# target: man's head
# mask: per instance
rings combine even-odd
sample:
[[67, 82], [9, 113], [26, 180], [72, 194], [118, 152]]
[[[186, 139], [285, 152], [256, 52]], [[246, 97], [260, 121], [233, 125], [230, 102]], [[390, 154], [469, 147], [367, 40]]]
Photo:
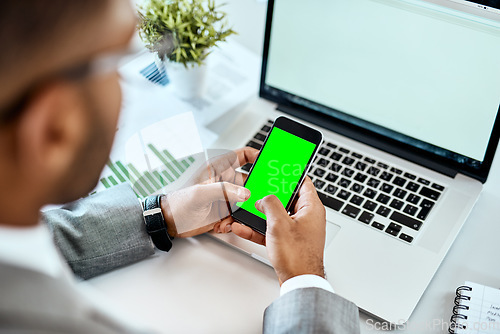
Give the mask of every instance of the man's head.
[[91, 63], [102, 54], [125, 49], [135, 29], [135, 16], [129, 1], [123, 0], [90, 1], [86, 0], [29, 0], [23, 1], [7, 0], [0, 2], [0, 43], [2, 51], [0, 61], [0, 224], [31, 224], [37, 222], [27, 217], [23, 218], [23, 211], [31, 211], [47, 203], [71, 201], [83, 195], [95, 186], [99, 174], [107, 159], [113, 140], [120, 108], [121, 97], [117, 73], [93, 73]]

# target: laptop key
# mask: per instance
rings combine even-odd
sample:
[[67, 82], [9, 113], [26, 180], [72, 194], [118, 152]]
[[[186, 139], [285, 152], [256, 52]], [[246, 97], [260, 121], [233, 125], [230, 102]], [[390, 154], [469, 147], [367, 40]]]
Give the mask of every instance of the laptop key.
[[398, 198], [401, 199], [403, 199], [406, 195], [407, 193], [408, 192], [402, 189], [398, 188], [394, 190], [393, 195]]
[[417, 213], [418, 209], [418, 208], [408, 203], [403, 211], [403, 212], [412, 216], [413, 216]]
[[326, 179], [327, 181], [334, 182], [338, 179], [338, 175], [331, 173], [330, 173], [326, 176], [325, 180]]
[[434, 205], [434, 202], [424, 199], [420, 205], [421, 209], [418, 214], [417, 217], [418, 219], [425, 220], [430, 212]]
[[375, 160], [368, 157], [365, 157], [364, 160], [369, 163], [371, 164], [375, 164], [376, 161]]
[[381, 190], [387, 193], [391, 193], [391, 192], [394, 188], [395, 187], [391, 185], [386, 183], [383, 183], [381, 187]]
[[390, 223], [385, 232], [394, 236], [397, 236], [401, 230], [401, 226], [393, 223]]
[[256, 139], [263, 142], [266, 138], [266, 136], [260, 133], [258, 133], [253, 137]]
[[433, 200], [437, 200], [439, 198], [440, 194], [440, 193], [434, 190], [424, 186], [420, 191], [419, 194], [424, 196], [428, 198]]
[[324, 181], [316, 179], [317, 180], [313, 181], [314, 184], [317, 190], [321, 190], [326, 183]]
[[330, 173], [326, 176], [325, 180], [326, 179], [327, 181], [334, 182], [338, 179], [338, 175], [331, 173]]
[[421, 186], [414, 182], [412, 182], [411, 181], [407, 184], [406, 189], [407, 189], [414, 192], [417, 192], [420, 187]]
[[417, 204], [420, 201], [421, 197], [417, 195], [413, 194], [409, 194], [406, 200], [411, 203], [413, 204]]
[[431, 182], [427, 180], [422, 178], [420, 178], [417, 180], [420, 184], [421, 183], [425, 185], [429, 185], [430, 183]]
[[377, 229], [382, 230], [385, 228], [385, 225], [384, 225], [380, 223], [375, 221], [375, 222], [372, 223], [372, 226]]
[[343, 155], [337, 152], [333, 152], [331, 156], [330, 155], [331, 159], [332, 159], [336, 161], [339, 161], [343, 156]]
[[395, 209], [400, 210], [403, 206], [404, 204], [405, 203], [396, 199], [393, 199], [391, 203], [390, 202], [390, 207], [394, 208]]
[[363, 195], [368, 198], [373, 199], [377, 193], [375, 190], [368, 188], [367, 188], [364, 193]]
[[363, 189], [364, 187], [357, 183], [354, 183], [351, 188], [354, 192], [360, 193]]
[[353, 159], [349, 157], [345, 157], [342, 162], [344, 164], [349, 166], [353, 164], [354, 163], [354, 159]]
[[355, 177], [354, 176], [354, 180], [358, 181], [358, 182], [362, 183], [366, 180], [367, 176], [361, 173], [357, 173]]
[[373, 202], [369, 200], [367, 200], [363, 206], [363, 208], [370, 211], [374, 211], [377, 206], [377, 203]]
[[341, 187], [348, 188], [352, 181], [348, 180], [344, 178], [341, 178], [341, 179], [338, 183]]
[[342, 166], [343, 165], [338, 164], [334, 162], [333, 162], [330, 168], [333, 171], [338, 173], [341, 170]]
[[261, 129], [263, 132], [268, 133], [270, 131], [271, 127], [266, 125], [264, 125]]
[[352, 177], [354, 175], [355, 171], [350, 169], [346, 167], [342, 172], [342, 176], [343, 175], [347, 177]]
[[329, 196], [325, 194], [319, 192], [318, 195], [324, 206], [328, 207], [336, 211], [340, 211], [344, 203], [344, 202], [341, 201], [335, 198]]
[[319, 177], [323, 177], [325, 175], [326, 171], [320, 168], [316, 168], [315, 172], [314, 170], [314, 175], [318, 176]]
[[378, 210], [377, 209], [376, 213], [384, 217], [386, 217], [390, 214], [391, 210], [388, 208], [384, 206], [380, 206]]
[[444, 189], [444, 187], [438, 184], [434, 183], [432, 186], [432, 188], [433, 188], [439, 191], [443, 191]]
[[368, 165], [362, 162], [357, 162], [355, 166], [356, 169], [363, 171], [366, 169], [367, 166]]
[[420, 205], [420, 207], [431, 208], [434, 206], [435, 202], [430, 201], [426, 199], [424, 199]]
[[388, 227], [395, 230], [399, 232], [400, 230], [401, 232], [402, 226], [399, 225], [394, 223], [390, 223]]
[[383, 194], [379, 194], [379, 195], [376, 200], [377, 201], [383, 204], [387, 204], [389, 202], [390, 198], [390, 197]]
[[384, 171], [380, 176], [381, 179], [386, 181], [390, 181], [392, 179], [393, 175], [394, 174], [389, 173]]
[[360, 205], [361, 205], [364, 200], [364, 198], [356, 195], [355, 195], [351, 198], [350, 202], [354, 204], [359, 206]]
[[241, 171], [242, 170], [248, 173], [250, 172], [250, 168], [251, 169], [253, 164], [251, 163], [247, 163], [241, 167]]
[[316, 162], [316, 164], [324, 168], [328, 167], [329, 161], [323, 158], [319, 158]]
[[351, 194], [351, 193], [343, 189], [341, 189], [337, 195], [337, 197], [341, 198], [342, 199], [347, 200]]
[[327, 146], [333, 149], [337, 148], [337, 145], [336, 145], [332, 143], [329, 142], [325, 144], [327, 145]]
[[400, 175], [404, 172], [403, 171], [394, 167], [393, 167], [389, 170], [392, 172], [396, 174]]
[[371, 175], [376, 176], [379, 174], [380, 170], [381, 169], [371, 166], [370, 166], [367, 171], [367, 173]]
[[358, 159], [362, 159], [363, 156], [360, 154], [353, 152], [352, 151], [351, 155]]
[[370, 224], [374, 216], [373, 214], [365, 211], [363, 211], [363, 212], [358, 219], [360, 221], [366, 224]]
[[425, 220], [430, 212], [430, 209], [428, 208], [421, 208], [421, 209], [417, 216], [418, 219]]
[[404, 176], [407, 178], [412, 179], [410, 180], [415, 180], [416, 178], [416, 176], [410, 173], [406, 173], [408, 172], [404, 173]]
[[348, 154], [350, 151], [344, 148], [340, 147], [339, 150], [341, 152]]
[[348, 205], [344, 206], [346, 207], [342, 210], [342, 213], [352, 218], [356, 218], [360, 211], [361, 211], [360, 209], [348, 204]]
[[382, 168], [384, 169], [388, 169], [389, 167], [388, 165], [381, 162], [379, 162], [378, 161], [377, 166]]
[[418, 231], [422, 225], [422, 222], [419, 221], [406, 215], [402, 214], [398, 212], [393, 212], [390, 218], [392, 220], [410, 228]]
[[379, 186], [380, 182], [380, 180], [374, 178], [370, 178], [367, 184], [372, 187], [375, 188], [377, 188]]
[[330, 184], [329, 183], [325, 189], [326, 192], [332, 195], [336, 192], [338, 188]]
[[406, 180], [404, 178], [397, 176], [393, 181], [393, 183], [401, 187], [406, 183]]
[[330, 150], [326, 148], [322, 147], [318, 152], [318, 154], [325, 156], [327, 156], [330, 152]]
[[247, 146], [254, 148], [258, 150], [260, 150], [262, 147], [262, 145], [255, 142], [253, 141], [251, 141], [247, 143]]
[[401, 239], [409, 243], [411, 243], [413, 241], [413, 237], [410, 236], [406, 234], [402, 233], [401, 234], [399, 237]]

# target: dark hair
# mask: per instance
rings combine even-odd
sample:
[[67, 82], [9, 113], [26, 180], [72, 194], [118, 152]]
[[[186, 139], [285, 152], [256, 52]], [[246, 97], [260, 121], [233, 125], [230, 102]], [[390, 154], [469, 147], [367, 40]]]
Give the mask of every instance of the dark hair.
[[58, 52], [59, 42], [61, 38], [79, 27], [97, 14], [110, 2], [102, 0], [0, 0], [0, 43], [1, 47], [0, 58], [0, 86], [4, 92], [0, 92], [0, 120], [3, 114], [8, 113], [12, 104], [19, 104], [23, 89], [27, 89], [35, 78], [30, 78], [29, 71], [33, 71], [40, 62]]

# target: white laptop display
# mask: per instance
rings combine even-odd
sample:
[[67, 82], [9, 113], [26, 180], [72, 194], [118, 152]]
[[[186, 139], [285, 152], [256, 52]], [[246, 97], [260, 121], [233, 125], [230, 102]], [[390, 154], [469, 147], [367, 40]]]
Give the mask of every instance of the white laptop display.
[[[269, 2], [260, 93], [261, 97], [249, 106], [215, 145], [233, 149], [247, 144], [259, 148], [269, 129], [268, 121], [284, 114], [319, 128], [325, 136], [325, 143], [309, 173], [327, 210], [327, 241], [325, 263], [328, 279], [338, 294], [354, 302], [367, 313], [395, 324], [401, 324], [407, 321], [471, 211], [487, 178], [499, 138], [500, 66], [500, 16], [483, 1], [353, 0], [275, 0]], [[215, 236], [266, 263], [265, 249], [228, 234]]]

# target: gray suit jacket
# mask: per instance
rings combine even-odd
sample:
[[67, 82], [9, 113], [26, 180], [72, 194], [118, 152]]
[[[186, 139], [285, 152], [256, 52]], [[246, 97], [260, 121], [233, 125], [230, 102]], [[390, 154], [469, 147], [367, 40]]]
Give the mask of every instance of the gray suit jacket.
[[[145, 258], [154, 253], [154, 248], [145, 230], [141, 207], [133, 191], [125, 184], [67, 205], [60, 209], [47, 212], [42, 215], [42, 221], [49, 225], [56, 244], [76, 275], [86, 279]], [[0, 333], [138, 333], [138, 330], [121, 324], [101, 313], [89, 302], [75, 294], [74, 288], [64, 279], [58, 280], [29, 270], [0, 263]], [[358, 309], [354, 304], [336, 295], [321, 289], [309, 288], [292, 291], [284, 295], [267, 308], [264, 317], [264, 333], [359, 333]]]

